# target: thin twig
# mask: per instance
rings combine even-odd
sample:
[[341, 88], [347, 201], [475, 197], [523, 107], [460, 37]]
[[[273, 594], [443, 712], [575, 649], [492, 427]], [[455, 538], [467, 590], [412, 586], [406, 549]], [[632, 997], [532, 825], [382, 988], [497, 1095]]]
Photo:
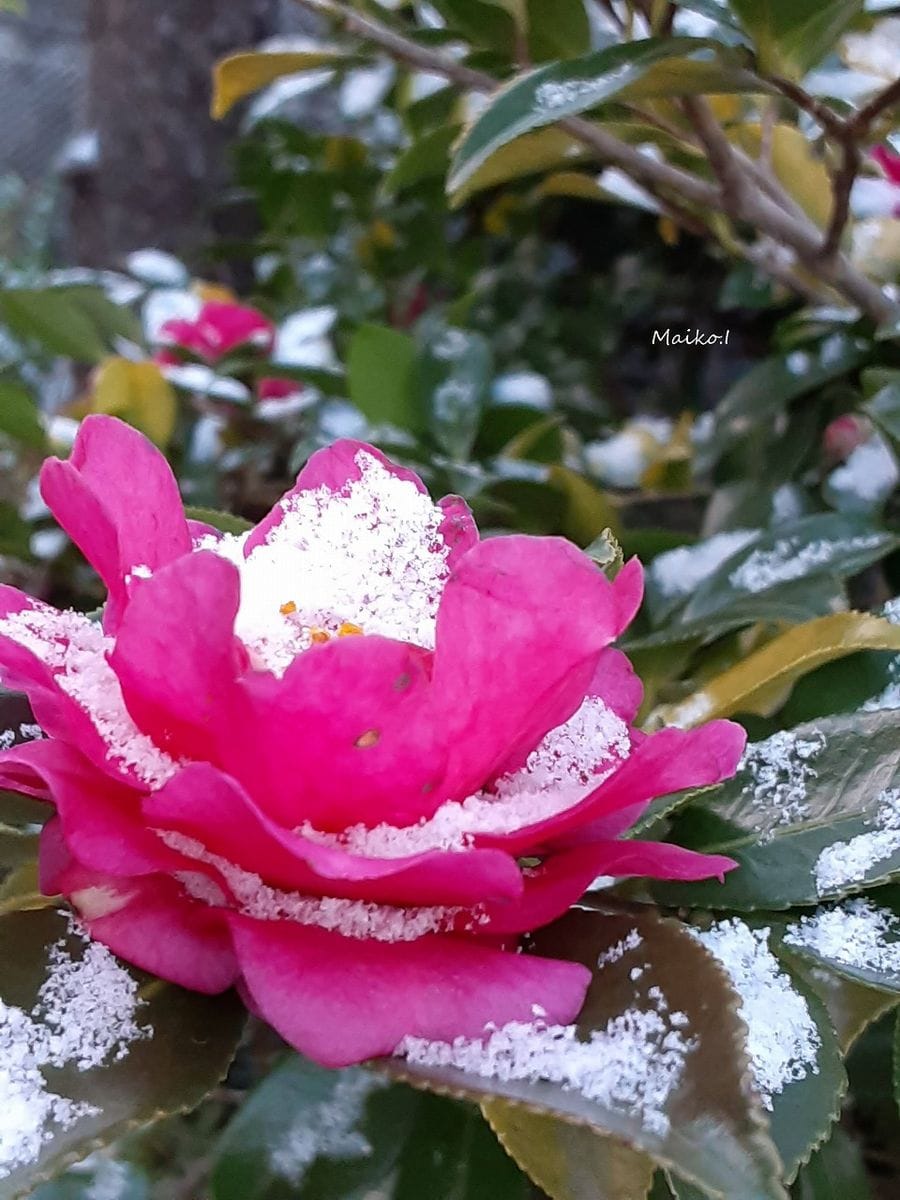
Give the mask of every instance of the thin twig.
[[746, 176], [732, 146], [705, 99], [701, 97], [685, 97], [681, 104], [691, 121], [701, 145], [707, 152], [711, 166], [721, 188], [722, 206], [727, 214], [740, 221], [743, 215]]
[[850, 217], [851, 193], [861, 165], [861, 157], [858, 145], [852, 137], [848, 137], [843, 143], [840, 167], [832, 173], [832, 209], [821, 251], [823, 258], [828, 258], [836, 253], [840, 245], [844, 230]]
[[900, 77], [894, 82], [877, 94], [848, 122], [848, 126], [858, 134], [865, 134], [877, 118], [884, 112], [900, 103]]

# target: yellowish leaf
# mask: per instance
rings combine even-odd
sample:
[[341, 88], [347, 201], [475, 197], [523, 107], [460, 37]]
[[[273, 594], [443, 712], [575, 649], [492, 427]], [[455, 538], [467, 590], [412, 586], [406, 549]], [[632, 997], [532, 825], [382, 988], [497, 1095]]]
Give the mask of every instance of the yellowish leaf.
[[[829, 220], [831, 208], [831, 183], [829, 173], [821, 159], [816, 155], [810, 142], [800, 130], [792, 125], [779, 123], [771, 131], [771, 166], [780, 183], [811, 219], [824, 228]], [[739, 123], [728, 130], [728, 136], [753, 157], [758, 157], [761, 149], [762, 134], [760, 123]]]
[[319, 50], [284, 52], [254, 51], [234, 54], [220, 60], [213, 68], [213, 89], [211, 112], [214, 119], [223, 118], [237, 102], [284, 76], [335, 65], [346, 57], [338, 51], [323, 49]]
[[560, 465], [554, 465], [549, 468], [550, 483], [564, 495], [566, 504], [562, 521], [562, 533], [578, 545], [586, 546], [607, 529], [611, 530], [617, 538], [621, 535], [621, 524], [618, 512], [608, 495], [600, 490], [582, 476], [568, 468]]
[[177, 399], [173, 389], [154, 362], [137, 362], [118, 357], [104, 359], [95, 373], [93, 390], [89, 400], [90, 411], [118, 416], [146, 434], [153, 442], [162, 447], [166, 446], [173, 433], [177, 411]]
[[787, 630], [680, 702], [657, 707], [648, 720], [650, 726], [669, 725], [690, 728], [712, 719], [739, 713], [768, 715], [779, 707], [787, 691], [800, 677], [828, 662], [861, 650], [890, 650], [900, 652], [900, 627], [869, 613], [847, 612], [820, 617]]

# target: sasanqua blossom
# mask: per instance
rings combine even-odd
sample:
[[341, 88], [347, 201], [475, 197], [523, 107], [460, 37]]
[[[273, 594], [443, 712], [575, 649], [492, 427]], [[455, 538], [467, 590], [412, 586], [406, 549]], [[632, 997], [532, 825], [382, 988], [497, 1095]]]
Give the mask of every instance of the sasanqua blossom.
[[744, 733], [730, 722], [645, 735], [632, 727], [642, 690], [626, 657], [612, 647], [642, 600], [642, 568], [632, 560], [611, 584], [590, 559], [564, 540], [513, 535], [483, 540], [459, 497], [433, 503], [418, 478], [364, 444], [342, 441], [312, 457], [292, 489], [257, 527], [239, 538], [187, 521], [168, 463], [142, 436], [110, 417], [85, 419], [69, 461], [48, 460], [42, 474], [43, 497], [109, 588], [102, 623], [48, 606], [10, 588], [0, 588], [0, 679], [27, 694], [46, 737], [0, 753], [0, 784], [55, 805], [41, 841], [41, 887], [67, 897], [92, 935], [126, 960], [188, 988], [213, 993], [238, 984], [249, 1005], [304, 1053], [335, 1066], [390, 1052], [407, 1036], [447, 1042], [541, 1013], [549, 1023], [567, 1023], [579, 1012], [590, 975], [583, 965], [515, 953], [522, 935], [562, 914], [598, 875], [690, 879], [722, 874], [731, 860], [623, 836], [655, 796], [716, 782], [734, 772]]

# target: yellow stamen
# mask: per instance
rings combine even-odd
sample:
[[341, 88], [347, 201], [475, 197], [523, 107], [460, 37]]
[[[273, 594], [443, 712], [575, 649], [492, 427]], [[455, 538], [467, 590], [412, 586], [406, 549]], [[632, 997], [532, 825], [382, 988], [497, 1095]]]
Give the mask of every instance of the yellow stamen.
[[339, 637], [349, 636], [362, 635], [363, 631], [361, 627], [351, 622], [343, 622], [338, 628], [337, 633]]
[[324, 644], [330, 640], [330, 636], [327, 631], [319, 627], [314, 626], [310, 628], [310, 639], [313, 644]]
[[380, 731], [372, 729], [362, 734], [356, 741], [355, 745], [360, 748], [367, 748], [376, 745], [380, 738]]
[[280, 610], [281, 614], [287, 616], [296, 613], [297, 609], [296, 603], [292, 601], [288, 601], [280, 606]]

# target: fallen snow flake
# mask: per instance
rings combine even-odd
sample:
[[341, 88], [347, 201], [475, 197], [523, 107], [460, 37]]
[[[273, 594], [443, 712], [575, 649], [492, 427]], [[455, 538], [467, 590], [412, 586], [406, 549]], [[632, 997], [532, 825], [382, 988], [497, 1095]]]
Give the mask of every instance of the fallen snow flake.
[[817, 568], [839, 562], [842, 558], [877, 547], [882, 543], [883, 534], [872, 533], [843, 538], [815, 540], [799, 546], [796, 539], [788, 537], [778, 539], [770, 549], [756, 549], [730, 574], [729, 581], [735, 588], [752, 593], [760, 592], [779, 584], [803, 577]]
[[821, 957], [854, 969], [900, 976], [900, 918], [891, 910], [880, 908], [865, 898], [853, 898], [832, 909], [821, 909], [789, 926], [783, 940], [788, 944], [811, 951]]
[[12, 729], [0, 731], [0, 751], [4, 751], [10, 749], [14, 744], [16, 740], [16, 731]]
[[82, 1072], [125, 1056], [132, 1041], [153, 1035], [149, 1027], [136, 1025], [135, 1016], [139, 1003], [136, 982], [99, 943], [88, 943], [80, 960], [72, 960], [63, 940], [52, 946], [49, 956], [50, 969], [31, 1014], [0, 1001], [0, 1179], [36, 1160], [55, 1127], [66, 1128], [81, 1118], [99, 1115], [100, 1110], [85, 1102], [78, 1102], [49, 1091], [43, 1070], [73, 1065]]
[[519, 770], [499, 778], [493, 791], [478, 793], [462, 801], [447, 801], [428, 819], [404, 828], [381, 824], [371, 829], [359, 824], [338, 835], [323, 833], [306, 824], [298, 828], [298, 834], [326, 844], [339, 844], [356, 853], [383, 858], [396, 858], [432, 850], [461, 851], [469, 848], [475, 835], [497, 835], [517, 831], [564, 812], [581, 801], [613, 773], [630, 752], [629, 728], [599, 697], [589, 696], [567, 722], [548, 733]]
[[771, 840], [777, 828], [795, 824], [805, 819], [810, 812], [806, 801], [808, 784], [818, 773], [809, 763], [825, 748], [826, 742], [823, 735], [815, 731], [808, 737], [802, 738], [789, 731], [781, 731], [761, 742], [749, 744], [745, 750], [738, 771], [750, 777], [741, 794], [748, 799], [748, 809], [754, 820], [754, 827], [762, 843]]
[[[482, 922], [483, 914], [475, 910], [464, 910], [458, 907], [397, 907], [359, 900], [313, 896], [280, 890], [265, 884], [259, 875], [245, 870], [209, 850], [199, 841], [174, 831], [156, 830], [157, 835], [170, 848], [194, 860], [211, 865], [219, 873], [240, 911], [246, 916], [263, 921], [290, 921], [331, 931], [352, 939], [397, 942], [413, 941], [431, 933], [448, 931], [465, 912], [474, 926]], [[182, 881], [190, 895], [202, 902], [217, 906], [228, 901], [213, 880], [203, 879], [200, 885], [196, 873], [181, 874]]]
[[770, 928], [752, 929], [740, 919], [734, 918], [715, 923], [707, 931], [690, 931], [723, 966], [740, 998], [739, 1014], [747, 1026], [747, 1049], [757, 1090], [765, 1107], [772, 1110], [774, 1095], [781, 1093], [788, 1084], [818, 1073], [818, 1053], [821, 1046], [821, 1038], [804, 997], [797, 991], [769, 948]]
[[364, 1114], [367, 1101], [372, 1094], [388, 1086], [388, 1081], [368, 1073], [355, 1069], [339, 1075], [330, 1096], [318, 1103], [306, 1106], [270, 1154], [270, 1165], [277, 1174], [294, 1186], [300, 1185], [306, 1171], [318, 1157], [342, 1160], [368, 1158], [374, 1150], [363, 1132], [356, 1128]]
[[717, 534], [694, 545], [679, 547], [659, 555], [653, 561], [649, 570], [651, 578], [664, 596], [669, 597], [688, 595], [715, 572], [721, 564], [745, 547], [759, 535], [756, 530], [736, 530]]
[[0, 620], [0, 633], [29, 651], [54, 673], [56, 683], [88, 716], [107, 749], [108, 760], [131, 772], [150, 787], [158, 787], [175, 773], [178, 765], [136, 726], [125, 705], [119, 682], [106, 657], [115, 642], [104, 635], [102, 628], [83, 615], [72, 611], [58, 611], [45, 604], [10, 614]]
[[831, 490], [845, 498], [846, 507], [873, 506], [882, 502], [895, 490], [900, 480], [900, 470], [895, 457], [884, 439], [877, 434], [853, 450], [845, 462], [834, 470], [827, 479]]
[[43, 738], [45, 735], [40, 725], [32, 723], [21, 723], [19, 726], [19, 736], [26, 740], [37, 740]]
[[[230, 559], [241, 573], [241, 600], [235, 630], [259, 666], [281, 675], [298, 653], [311, 645], [309, 630], [315, 627], [331, 634], [347, 621], [355, 622], [369, 634], [378, 634], [433, 648], [438, 604], [449, 572], [449, 548], [439, 531], [445, 515], [413, 482], [396, 477], [371, 455], [361, 450], [354, 461], [361, 474], [337, 492], [323, 486], [286, 495], [281, 502], [282, 517], [263, 543], [244, 556], [245, 535], [209, 539], [200, 545]], [[286, 615], [280, 608], [288, 600], [296, 605], [295, 611]]]
[[587, 1099], [636, 1118], [649, 1133], [665, 1138], [671, 1124], [665, 1106], [681, 1081], [689, 1054], [697, 1041], [682, 1034], [688, 1022], [684, 1013], [666, 1014], [657, 1003], [649, 1011], [633, 1007], [609, 1021], [603, 1029], [591, 1031], [586, 1039], [574, 1025], [562, 1026], [542, 1023], [512, 1022], [487, 1033], [483, 1039], [456, 1038], [451, 1044], [406, 1036], [394, 1052], [416, 1065], [455, 1068], [481, 1077], [503, 1081], [545, 1081], [557, 1084], [567, 1091], [577, 1091]]
[[612, 89], [619, 80], [627, 78], [631, 70], [626, 64], [605, 72], [599, 77], [560, 81], [547, 81], [540, 83], [534, 92], [533, 107], [538, 112], [550, 110], [568, 109], [574, 105], [581, 105], [593, 99], [599, 100]]
[[695, 693], [674, 707], [669, 716], [669, 723], [677, 728], [686, 729], [692, 728], [705, 720], [713, 710], [714, 706], [712, 698], [708, 693], [701, 690]]
[[616, 963], [629, 952], [638, 948], [642, 943], [642, 939], [636, 928], [632, 929], [627, 935], [599, 955], [597, 961], [597, 965], [601, 970], [604, 966]]
[[814, 864], [813, 871], [818, 895], [823, 896], [849, 884], [863, 883], [873, 869], [900, 850], [900, 787], [882, 791], [877, 800], [878, 807], [872, 820], [867, 823], [875, 827], [869, 832], [860, 834], [846, 841], [836, 842], [822, 850]]

